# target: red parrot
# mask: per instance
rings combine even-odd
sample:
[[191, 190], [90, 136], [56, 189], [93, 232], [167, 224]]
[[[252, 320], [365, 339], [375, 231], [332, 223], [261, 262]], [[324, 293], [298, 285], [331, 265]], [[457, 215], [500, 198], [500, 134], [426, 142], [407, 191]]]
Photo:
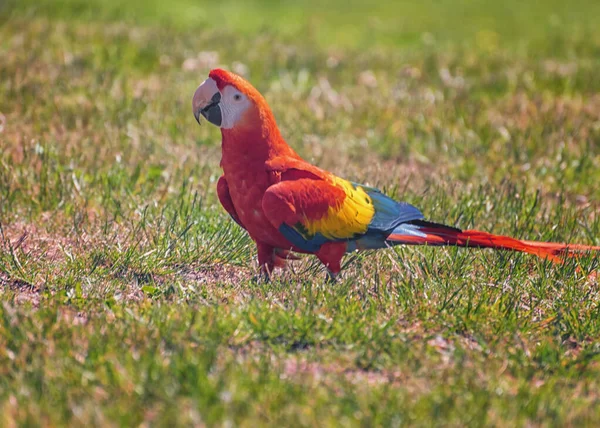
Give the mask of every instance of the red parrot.
[[274, 267], [284, 265], [290, 251], [315, 255], [327, 267], [330, 278], [335, 278], [341, 269], [341, 260], [345, 254], [357, 250], [378, 249], [400, 244], [489, 248], [526, 252], [556, 262], [582, 251], [600, 250], [600, 247], [526, 241], [475, 230], [463, 230], [425, 220], [423, 215], [415, 206], [391, 199], [377, 189], [340, 178], [305, 161], [287, 144], [281, 135], [272, 112], [262, 95], [248, 82], [236, 74], [220, 69], [214, 69], [193, 95], [193, 114], [200, 125], [200, 116], [222, 129], [222, 175], [218, 181], [217, 192], [221, 204], [234, 220], [247, 231], [256, 244], [261, 271], [267, 280]]

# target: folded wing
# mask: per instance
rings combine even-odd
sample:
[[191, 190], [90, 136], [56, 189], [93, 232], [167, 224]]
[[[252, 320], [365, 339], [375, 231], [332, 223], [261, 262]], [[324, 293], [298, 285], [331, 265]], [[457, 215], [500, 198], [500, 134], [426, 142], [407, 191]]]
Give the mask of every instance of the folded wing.
[[317, 252], [324, 243], [346, 241], [348, 250], [385, 247], [387, 236], [401, 224], [423, 218], [421, 212], [409, 204], [396, 202], [375, 189], [348, 181], [321, 170], [298, 159], [277, 159], [266, 166], [274, 184], [266, 191], [262, 203], [263, 211], [269, 220], [291, 244], [307, 252]]

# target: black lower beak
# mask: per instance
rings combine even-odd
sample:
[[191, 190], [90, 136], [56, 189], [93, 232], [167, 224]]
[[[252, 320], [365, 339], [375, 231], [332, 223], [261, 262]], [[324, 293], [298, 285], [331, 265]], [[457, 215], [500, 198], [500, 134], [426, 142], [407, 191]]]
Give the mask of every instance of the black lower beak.
[[222, 114], [221, 109], [219, 103], [221, 99], [221, 95], [218, 91], [211, 99], [211, 103], [202, 109], [197, 111], [194, 116], [200, 125], [200, 114], [208, 121], [214, 125], [221, 126], [222, 120]]
[[222, 120], [222, 114], [221, 109], [218, 103], [216, 104], [212, 104], [201, 110], [200, 112], [206, 119], [208, 121], [214, 125], [221, 126]]

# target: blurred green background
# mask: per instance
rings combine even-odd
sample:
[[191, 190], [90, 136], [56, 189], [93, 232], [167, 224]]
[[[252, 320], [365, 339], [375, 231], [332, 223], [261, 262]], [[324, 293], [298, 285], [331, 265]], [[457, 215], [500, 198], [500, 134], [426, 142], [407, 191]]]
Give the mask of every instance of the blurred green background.
[[415, 204], [433, 221], [524, 238], [600, 245], [600, 2], [596, 0], [556, 1], [429, 0], [367, 3], [358, 1], [0, 0], [0, 367], [0, 426], [173, 426], [399, 426], [597, 426], [600, 420], [600, 293], [592, 273], [599, 263], [594, 255], [557, 266], [521, 254], [422, 247], [399, 248], [351, 257], [338, 284], [325, 284], [322, 268], [306, 257], [265, 285], [250, 281], [256, 270], [253, 243], [222, 209], [215, 194], [221, 152], [219, 129], [197, 125], [191, 113], [191, 95], [212, 67], [222, 66], [244, 75], [266, 96], [286, 140], [305, 158], [346, 178], [383, 188], [389, 195]]
[[414, 47], [426, 41], [442, 44], [461, 42], [490, 44], [547, 45], [544, 40], [558, 35], [584, 39], [598, 33], [597, 19], [600, 15], [600, 4], [593, 0], [577, 0], [570, 2], [551, 0], [540, 1], [442, 0], [375, 2], [329, 0], [325, 1], [274, 1], [262, 0], [234, 1], [228, 0], [215, 2], [209, 1], [178, 0], [170, 2], [155, 0], [142, 1], [86, 0], [8, 0], [27, 13], [47, 15], [56, 18], [96, 21], [100, 19], [108, 21], [122, 20], [139, 25], [159, 25], [200, 33], [207, 31], [237, 32], [241, 34], [276, 33], [286, 40], [294, 40], [298, 43], [315, 41], [323, 46], [367, 49], [382, 46], [401, 48]]

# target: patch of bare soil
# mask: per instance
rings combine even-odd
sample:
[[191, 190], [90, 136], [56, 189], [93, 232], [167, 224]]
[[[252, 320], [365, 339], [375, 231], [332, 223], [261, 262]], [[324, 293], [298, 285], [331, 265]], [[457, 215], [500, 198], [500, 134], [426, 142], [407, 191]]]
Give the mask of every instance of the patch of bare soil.
[[341, 364], [326, 364], [314, 362], [310, 362], [301, 358], [293, 357], [287, 359], [282, 362], [282, 377], [294, 379], [309, 376], [317, 380], [332, 378], [331, 380], [335, 382], [336, 378], [344, 377], [348, 382], [358, 385], [371, 386], [386, 384], [397, 386], [402, 385], [406, 385], [407, 376], [402, 374], [399, 370], [395, 371], [385, 370], [368, 370], [355, 368], [345, 367]]
[[3, 272], [0, 272], [0, 290], [10, 290], [15, 295], [15, 302], [20, 304], [29, 303], [34, 307], [39, 307], [40, 297], [40, 289], [37, 287], [22, 280], [9, 277], [9, 275]]
[[24, 254], [31, 258], [38, 259], [42, 258], [51, 263], [59, 263], [64, 260], [65, 252], [71, 247], [75, 246], [75, 241], [66, 237], [49, 233], [46, 229], [38, 225], [21, 222], [17, 222], [9, 225], [2, 225], [2, 243], [3, 251], [11, 251], [14, 255]]
[[212, 284], [231, 285], [235, 285], [252, 277], [253, 273], [252, 270], [232, 265], [213, 265], [189, 266], [180, 266], [178, 270], [183, 279], [200, 285]]

